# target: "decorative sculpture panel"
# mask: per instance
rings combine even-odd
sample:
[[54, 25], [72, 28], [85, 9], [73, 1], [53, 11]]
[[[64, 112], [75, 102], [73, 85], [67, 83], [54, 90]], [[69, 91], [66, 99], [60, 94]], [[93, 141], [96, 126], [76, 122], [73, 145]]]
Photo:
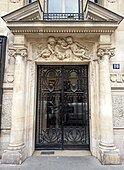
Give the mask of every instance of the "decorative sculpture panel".
[[39, 49], [37, 57], [36, 56], [35, 60], [39, 59], [48, 60], [56, 60], [56, 59], [61, 61], [66, 60], [80, 60], [78, 61], [86, 60], [90, 60], [90, 57], [88, 55], [88, 49], [84, 46], [77, 42], [73, 40], [73, 38], [69, 36], [70, 37], [63, 38], [59, 38], [55, 39], [55, 37], [49, 37], [47, 41], [47, 45], [44, 47], [41, 46], [43, 45], [39, 45]]

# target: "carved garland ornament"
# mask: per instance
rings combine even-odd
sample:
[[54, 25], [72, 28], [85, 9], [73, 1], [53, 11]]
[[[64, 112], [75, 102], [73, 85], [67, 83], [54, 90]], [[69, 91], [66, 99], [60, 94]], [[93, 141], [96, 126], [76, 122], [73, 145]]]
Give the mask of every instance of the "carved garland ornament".
[[45, 59], [46, 60], [51, 58], [52, 59], [64, 60], [65, 59], [75, 59], [84, 60], [88, 60], [90, 59], [88, 55], [87, 57], [87, 53], [88, 49], [77, 42], [74, 41], [72, 37], [66, 37], [65, 39], [63, 38], [58, 38], [56, 41], [55, 37], [49, 37], [47, 42], [47, 46], [45, 48], [41, 49], [38, 55], [35, 59], [35, 60], [39, 58]]

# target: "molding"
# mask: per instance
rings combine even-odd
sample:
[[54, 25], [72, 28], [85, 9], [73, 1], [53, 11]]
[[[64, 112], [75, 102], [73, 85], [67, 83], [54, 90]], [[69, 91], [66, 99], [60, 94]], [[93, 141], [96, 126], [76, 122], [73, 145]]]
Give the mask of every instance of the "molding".
[[18, 21], [19, 22], [14, 21], [16, 22], [8, 22], [8, 28], [14, 33], [101, 33], [110, 33], [108, 34], [114, 33], [117, 27], [118, 26], [116, 22], [90, 22], [86, 21], [78, 22], [53, 22], [35, 21], [22, 22]]
[[22, 30], [16, 29], [18, 30], [12, 30], [12, 33], [114, 33], [114, 30], [39, 30], [35, 29], [29, 30]]
[[[2, 17], [5, 22], [12, 21], [18, 21], [22, 20], [23, 21], [36, 20], [40, 19], [39, 20], [43, 21], [43, 11], [41, 7], [40, 1], [36, 1], [34, 2], [29, 4], [8, 14]], [[85, 10], [84, 15], [86, 16], [85, 21], [89, 21], [93, 20], [100, 21], [117, 21], [115, 22], [120, 23], [122, 21], [123, 17], [101, 6], [97, 4], [90, 1], [89, 1], [86, 6], [87, 6]], [[53, 23], [54, 21], [55, 20], [50, 21]], [[14, 2], [16, 1], [18, 0], [14, 0]], [[64, 22], [68, 22], [67, 20]]]
[[94, 20], [98, 20], [113, 21], [117, 21], [119, 24], [123, 19], [123, 17], [119, 15], [118, 14], [111, 11], [106, 8], [103, 7], [97, 4], [90, 1], [88, 2], [87, 11], [87, 17], [90, 17], [88, 18]]
[[39, 2], [37, 1], [34, 2], [29, 4], [14, 11], [2, 17], [2, 18], [5, 22], [12, 21], [26, 20], [26, 18], [28, 18], [27, 20], [30, 20], [33, 16], [36, 20], [37, 19], [36, 17], [37, 15], [39, 20], [41, 17], [41, 13], [39, 5]]

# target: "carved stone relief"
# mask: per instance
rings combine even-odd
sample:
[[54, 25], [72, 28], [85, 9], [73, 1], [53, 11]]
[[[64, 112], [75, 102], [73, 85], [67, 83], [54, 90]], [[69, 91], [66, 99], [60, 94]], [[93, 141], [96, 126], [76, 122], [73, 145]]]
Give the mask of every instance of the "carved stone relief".
[[124, 73], [111, 73], [110, 76], [111, 86], [116, 87], [124, 87]]
[[[37, 55], [35, 52], [35, 60], [37, 61], [41, 60], [48, 61], [46, 60], [56, 61], [54, 60], [63, 61], [77, 61], [90, 60], [89, 53], [89, 49], [85, 46], [80, 43], [77, 42], [72, 39], [74, 38], [70, 37], [60, 38], [60, 37], [56, 39], [55, 37], [49, 37], [45, 45], [41, 43], [38, 45], [36, 51], [37, 51]], [[36, 49], [36, 45], [35, 43], [35, 47]]]
[[114, 127], [124, 127], [124, 95], [113, 95], [112, 98], [113, 114], [113, 123]]
[[3, 97], [2, 112], [2, 116], [1, 127], [4, 128], [12, 126], [11, 125], [11, 117], [12, 103], [12, 94], [4, 94]]

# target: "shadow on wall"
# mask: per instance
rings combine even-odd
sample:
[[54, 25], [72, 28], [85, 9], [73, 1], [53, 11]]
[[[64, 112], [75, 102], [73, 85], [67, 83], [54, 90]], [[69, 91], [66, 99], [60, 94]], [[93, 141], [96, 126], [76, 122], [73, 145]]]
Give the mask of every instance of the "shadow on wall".
[[2, 101], [3, 87], [4, 72], [5, 65], [5, 61], [6, 47], [6, 43], [7, 37], [3, 36], [0, 36], [0, 137], [1, 135], [1, 122], [2, 108]]

